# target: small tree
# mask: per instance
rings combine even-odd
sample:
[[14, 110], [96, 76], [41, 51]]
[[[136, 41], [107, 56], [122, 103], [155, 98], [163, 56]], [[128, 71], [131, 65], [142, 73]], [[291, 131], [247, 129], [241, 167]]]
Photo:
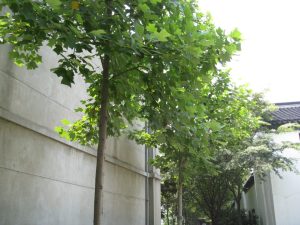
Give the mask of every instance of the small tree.
[[[241, 131], [246, 132], [247, 136], [234, 136], [236, 135], [227, 136], [231, 141], [226, 145], [214, 145], [222, 148], [214, 151], [213, 163], [218, 170], [212, 173], [206, 170], [202, 170], [198, 169], [198, 174], [194, 175], [199, 179], [193, 179], [190, 186], [192, 191], [190, 191], [194, 204], [200, 206], [211, 219], [213, 224], [220, 224], [221, 219], [223, 214], [227, 215], [232, 210], [228, 210], [231, 204], [233, 199], [236, 207], [236, 213], [234, 217], [236, 220], [236, 224], [242, 225], [245, 221], [245, 215], [241, 208], [241, 201], [243, 186], [245, 182], [253, 171], [261, 179], [272, 170], [280, 177], [280, 170], [293, 170], [293, 161], [282, 155], [282, 151], [288, 147], [295, 147], [295, 145], [289, 143], [285, 143], [281, 145], [274, 142], [271, 134], [265, 132], [267, 128], [263, 128], [264, 132], [255, 133], [255, 131], [261, 130], [259, 124], [266, 124], [259, 122], [257, 125], [249, 130], [240, 130], [236, 127], [234, 133], [240, 134]], [[255, 116], [264, 115], [264, 112], [267, 112], [268, 105], [264, 103], [256, 96], [254, 96], [257, 101], [254, 108], [249, 108], [250, 112]], [[222, 220], [221, 225], [226, 223]], [[239, 118], [235, 116], [236, 120]]]
[[[163, 121], [161, 127], [151, 134], [145, 134], [138, 132], [136, 138], [143, 143], [150, 145], [154, 147], [159, 147], [161, 154], [156, 160], [156, 165], [165, 167], [169, 167], [168, 174], [172, 171], [174, 177], [177, 182], [178, 204], [177, 208], [178, 216], [178, 224], [182, 223], [182, 197], [185, 183], [194, 179], [195, 171], [198, 172], [200, 167], [208, 167], [215, 172], [214, 163], [210, 160], [217, 155], [215, 154], [228, 143], [234, 142], [233, 138], [239, 139], [248, 135], [250, 130], [255, 126], [256, 117], [251, 116], [250, 103], [249, 93], [242, 88], [238, 89], [231, 86], [228, 72], [219, 72], [215, 73], [210, 83], [207, 82], [198, 84], [197, 87], [203, 87], [193, 89], [191, 84], [189, 90], [183, 89], [184, 95], [184, 103], [176, 102], [177, 105], [182, 104], [181, 107], [174, 107], [169, 110], [163, 109], [168, 114], [162, 113], [156, 114], [157, 121]], [[242, 121], [246, 115], [249, 123]], [[190, 109], [193, 113], [187, 113]], [[232, 126], [236, 123], [236, 127]]]

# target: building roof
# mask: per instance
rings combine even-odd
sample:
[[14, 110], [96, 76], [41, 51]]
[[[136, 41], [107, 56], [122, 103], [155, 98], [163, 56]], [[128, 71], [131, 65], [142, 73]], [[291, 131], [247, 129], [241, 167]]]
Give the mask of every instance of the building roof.
[[275, 103], [275, 104], [278, 108], [279, 109], [273, 112], [272, 113], [272, 118], [270, 122], [273, 125], [277, 125], [294, 122], [300, 122], [300, 102], [286, 102], [284, 103]]
[[254, 184], [255, 180], [254, 179], [254, 175], [252, 174], [248, 179], [244, 185], [243, 190], [246, 194], [251, 188]]

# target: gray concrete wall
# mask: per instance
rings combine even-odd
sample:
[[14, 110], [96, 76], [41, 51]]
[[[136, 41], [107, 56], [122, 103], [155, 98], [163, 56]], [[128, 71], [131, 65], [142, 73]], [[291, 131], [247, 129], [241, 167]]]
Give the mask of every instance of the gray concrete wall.
[[[54, 131], [54, 127], [60, 124], [60, 120], [66, 118], [73, 121], [81, 116], [72, 111], [86, 95], [85, 90], [86, 86], [80, 77], [76, 77], [76, 84], [71, 88], [61, 85], [59, 79], [48, 70], [55, 66], [57, 57], [47, 49], [42, 49], [43, 63], [36, 71], [28, 71], [14, 66], [7, 57], [9, 46], [0, 46], [0, 225], [92, 225], [93, 214], [94, 179], [95, 171], [96, 154], [95, 150], [72, 143], [60, 138]], [[108, 142], [108, 149], [105, 162], [104, 191], [104, 225], [160, 225], [160, 184], [158, 170], [145, 172], [145, 151], [144, 146], [139, 146], [125, 138], [125, 136], [117, 139], [110, 138]], [[146, 189], [146, 184], [154, 185]], [[146, 218], [147, 214], [152, 219]]]
[[255, 213], [258, 217], [258, 221], [260, 225], [276, 225], [275, 220], [274, 206], [273, 202], [272, 189], [271, 184], [270, 175], [268, 175], [262, 180], [258, 177], [255, 174], [254, 179], [254, 184], [247, 192], [243, 192], [241, 204], [245, 210], [250, 211], [253, 209], [255, 210]]
[[272, 188], [271, 184], [270, 175], [268, 175], [263, 179], [265, 180], [259, 180], [261, 179], [256, 176], [254, 176], [255, 181], [254, 186], [255, 184], [256, 196], [256, 213], [259, 217], [259, 219], [260, 225], [276, 225], [275, 218], [274, 206], [273, 199]]
[[[282, 153], [286, 156], [294, 160], [294, 165], [298, 172], [298, 173], [291, 172], [287, 171], [281, 171], [282, 178], [280, 178], [273, 173], [271, 175], [272, 188], [274, 201], [274, 205], [276, 220], [276, 225], [298, 225], [300, 222], [300, 215], [299, 211], [300, 203], [300, 173], [299, 175], [300, 167], [300, 151], [292, 149], [287, 149]], [[293, 131], [295, 132], [290, 132], [278, 134], [274, 138], [276, 142], [289, 141], [295, 143], [299, 143], [299, 131]]]
[[248, 211], [251, 211], [252, 209], [256, 209], [256, 199], [255, 186], [253, 186], [245, 193], [244, 191], [242, 194], [241, 205], [243, 208], [244, 209]]
[[[262, 180], [255, 176], [255, 185], [246, 193], [244, 193], [243, 200], [244, 208], [248, 210], [254, 208], [260, 219], [260, 225], [298, 225], [300, 220], [299, 208], [300, 196], [300, 175], [297, 173], [286, 171], [280, 171], [281, 178], [277, 176], [274, 172], [270, 173]], [[299, 143], [299, 131], [293, 131], [295, 132], [290, 132], [273, 135], [274, 141], [278, 143], [286, 141], [294, 143]], [[300, 154], [298, 150], [290, 149], [285, 149], [282, 154], [287, 157], [293, 159], [295, 168], [300, 172]]]

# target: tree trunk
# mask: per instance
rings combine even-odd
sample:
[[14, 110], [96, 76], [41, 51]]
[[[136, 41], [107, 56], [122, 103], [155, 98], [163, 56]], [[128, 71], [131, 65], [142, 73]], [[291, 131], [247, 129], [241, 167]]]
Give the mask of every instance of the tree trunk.
[[230, 190], [234, 197], [234, 200], [236, 204], [237, 218], [237, 222], [238, 224], [236, 225], [242, 225], [241, 207], [241, 203], [240, 200], [241, 202], [242, 185], [242, 181], [238, 183], [237, 184], [236, 189], [233, 184], [230, 184]]
[[179, 183], [178, 188], [178, 225], [182, 225], [183, 220], [182, 211], [182, 207], [183, 209], [182, 204], [182, 183]]
[[170, 225], [169, 220], [169, 207], [167, 207], [167, 216], [166, 214], [167, 220], [167, 225]]
[[238, 225], [242, 225], [242, 220], [241, 209], [241, 205], [240, 200], [241, 202], [241, 195], [239, 190], [238, 192], [236, 202], [238, 217]]
[[103, 212], [103, 172], [104, 158], [106, 143], [107, 133], [108, 111], [109, 89], [109, 56], [105, 54], [103, 61], [103, 77], [101, 83], [101, 99], [99, 115], [99, 128], [98, 139], [99, 137], [97, 152], [96, 172], [95, 181], [95, 187], [94, 208], [94, 225], [101, 225], [101, 216]]
[[183, 161], [181, 158], [179, 161], [179, 169], [178, 186], [178, 216], [177, 223], [178, 225], [182, 225], [183, 223], [183, 213], [182, 215], [183, 207], [182, 197], [183, 193], [183, 172], [182, 174], [183, 166]]
[[[107, 52], [106, 52], [101, 60], [103, 72], [102, 70], [102, 78], [100, 86], [100, 109], [98, 117], [98, 123], [99, 121], [98, 130], [98, 139], [97, 156], [96, 167], [95, 184], [94, 207], [94, 225], [101, 225], [102, 221], [101, 222], [103, 211], [103, 172], [105, 152], [106, 147], [107, 131], [108, 115], [109, 93], [109, 74], [110, 58]], [[112, 5], [112, 0], [105, 0], [106, 8], [106, 16], [109, 18], [112, 14], [111, 3]], [[107, 23], [106, 28], [106, 32], [110, 34], [110, 25], [111, 24]], [[105, 44], [108, 50], [109, 49], [110, 43], [108, 39]]]
[[217, 219], [213, 217], [210, 219], [212, 220], [211, 225], [218, 225]]

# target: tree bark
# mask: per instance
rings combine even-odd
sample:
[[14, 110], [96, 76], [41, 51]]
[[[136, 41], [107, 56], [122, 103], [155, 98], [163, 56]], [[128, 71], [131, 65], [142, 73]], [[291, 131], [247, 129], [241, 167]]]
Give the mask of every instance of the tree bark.
[[[95, 184], [94, 207], [94, 225], [102, 225], [102, 220], [101, 222], [103, 211], [103, 175], [104, 175], [103, 171], [104, 165], [107, 134], [108, 113], [109, 95], [109, 88], [110, 58], [107, 51], [101, 60], [102, 66], [102, 77], [100, 87], [100, 109], [98, 117], [98, 123], [99, 121], [98, 130], [98, 139], [97, 156], [96, 167]], [[106, 14], [107, 18], [111, 17], [112, 13], [111, 5], [113, 0], [105, 0], [106, 8]], [[106, 32], [110, 33], [111, 26], [107, 22], [106, 28]], [[108, 52], [110, 46], [110, 42], [108, 39], [105, 44]]]
[[214, 217], [211, 218], [212, 222], [211, 225], [218, 225], [218, 220]]
[[241, 199], [241, 194], [239, 189], [238, 192], [236, 202], [237, 207], [238, 219], [238, 225], [242, 225], [242, 221], [241, 208], [241, 201], [240, 203]]
[[170, 225], [169, 220], [169, 207], [167, 207], [167, 216], [166, 214], [167, 220], [167, 225]]
[[242, 185], [242, 181], [237, 183], [235, 188], [235, 184], [231, 183], [229, 183], [229, 188], [234, 197], [234, 200], [236, 204], [237, 215], [238, 215], [237, 221], [238, 225], [242, 225], [242, 221], [241, 208], [241, 202]]
[[101, 216], [103, 212], [103, 173], [104, 157], [106, 145], [107, 132], [108, 112], [109, 88], [109, 56], [105, 54], [103, 61], [103, 75], [101, 83], [101, 99], [99, 115], [99, 128], [98, 139], [99, 137], [97, 152], [96, 172], [95, 181], [95, 187], [94, 208], [94, 225], [101, 225]]
[[178, 189], [178, 225], [182, 225], [183, 220], [182, 211], [182, 187], [183, 189], [182, 185], [183, 186], [181, 182], [179, 182]]
[[183, 161], [181, 158], [179, 161], [179, 169], [178, 186], [178, 212], [177, 223], [178, 225], [182, 225], [183, 223], [183, 213], [182, 215], [183, 207], [182, 197], [183, 193], [183, 165], [184, 167]]

